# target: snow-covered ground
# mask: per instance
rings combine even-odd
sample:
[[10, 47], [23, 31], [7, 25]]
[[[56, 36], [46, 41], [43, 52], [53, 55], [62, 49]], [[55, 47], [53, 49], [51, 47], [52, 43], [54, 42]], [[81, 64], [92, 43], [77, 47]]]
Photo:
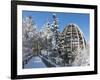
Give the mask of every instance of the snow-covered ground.
[[29, 63], [25, 65], [24, 68], [45, 68], [46, 66], [42, 61], [40, 57], [36, 56], [37, 57], [34, 57], [28, 62]]

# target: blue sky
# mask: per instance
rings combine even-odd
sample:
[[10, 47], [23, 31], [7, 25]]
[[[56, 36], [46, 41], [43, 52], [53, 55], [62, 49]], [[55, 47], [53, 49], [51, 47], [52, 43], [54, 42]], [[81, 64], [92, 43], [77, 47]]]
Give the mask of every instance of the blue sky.
[[90, 22], [89, 18], [90, 20], [90, 15], [85, 13], [86, 14], [82, 13], [68, 13], [56, 12], [43, 12], [29, 11], [23, 11], [22, 14], [22, 18], [29, 16], [31, 16], [35, 22], [38, 27], [38, 29], [41, 29], [45, 23], [49, 20], [51, 24], [53, 22], [53, 18], [52, 17], [53, 13], [55, 13], [56, 14], [58, 19], [59, 19], [59, 31], [62, 32], [66, 25], [70, 24], [68, 23], [73, 23], [77, 24], [83, 33], [86, 40], [87, 41], [89, 41], [90, 31], [89, 32], [90, 28]]

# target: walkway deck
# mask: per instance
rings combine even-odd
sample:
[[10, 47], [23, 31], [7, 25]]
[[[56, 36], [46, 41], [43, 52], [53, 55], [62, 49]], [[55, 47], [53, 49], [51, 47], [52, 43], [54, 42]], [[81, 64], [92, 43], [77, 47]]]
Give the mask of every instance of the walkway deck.
[[43, 62], [40, 57], [36, 56], [37, 57], [33, 57], [28, 63], [28, 64], [25, 65], [24, 68], [45, 68], [46, 66]]

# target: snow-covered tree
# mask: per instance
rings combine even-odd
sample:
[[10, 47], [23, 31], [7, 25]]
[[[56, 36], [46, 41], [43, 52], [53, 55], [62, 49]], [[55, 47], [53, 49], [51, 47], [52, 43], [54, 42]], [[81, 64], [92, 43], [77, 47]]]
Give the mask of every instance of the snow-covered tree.
[[37, 47], [37, 41], [39, 37], [39, 32], [37, 31], [35, 21], [34, 22], [31, 16], [27, 17], [24, 17], [22, 21], [22, 47], [23, 45], [22, 49], [23, 47], [22, 53], [23, 51], [23, 64], [27, 63], [29, 59], [33, 54], [33, 50], [36, 51]]
[[49, 49], [50, 51], [51, 47], [51, 39], [52, 35], [51, 26], [48, 20], [43, 26], [41, 30], [41, 34], [42, 44], [43, 49], [48, 50]]
[[54, 19], [52, 26], [52, 33], [53, 31], [52, 40], [52, 48], [56, 50], [57, 50], [59, 46], [58, 47], [59, 35], [58, 26], [59, 28], [58, 22], [58, 18], [57, 20], [56, 14], [53, 14], [53, 21]]
[[51, 47], [52, 45], [51, 50], [51, 54], [49, 56], [52, 62], [56, 63], [57, 64], [61, 63], [62, 60], [60, 56], [62, 52], [61, 53], [61, 48], [62, 48], [60, 44], [61, 44], [60, 39], [60, 35], [61, 33], [59, 31], [58, 19], [56, 15], [57, 14], [53, 14], [53, 22], [51, 26], [52, 35], [51, 38], [51, 45], [52, 43]]

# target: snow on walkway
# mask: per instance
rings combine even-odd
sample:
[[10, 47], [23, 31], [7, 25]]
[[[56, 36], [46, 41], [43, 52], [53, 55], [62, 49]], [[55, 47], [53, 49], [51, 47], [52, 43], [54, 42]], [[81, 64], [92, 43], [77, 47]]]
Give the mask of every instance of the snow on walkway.
[[40, 57], [36, 56], [37, 57], [33, 57], [28, 63], [28, 64], [25, 65], [24, 68], [45, 68], [46, 66], [43, 62]]

